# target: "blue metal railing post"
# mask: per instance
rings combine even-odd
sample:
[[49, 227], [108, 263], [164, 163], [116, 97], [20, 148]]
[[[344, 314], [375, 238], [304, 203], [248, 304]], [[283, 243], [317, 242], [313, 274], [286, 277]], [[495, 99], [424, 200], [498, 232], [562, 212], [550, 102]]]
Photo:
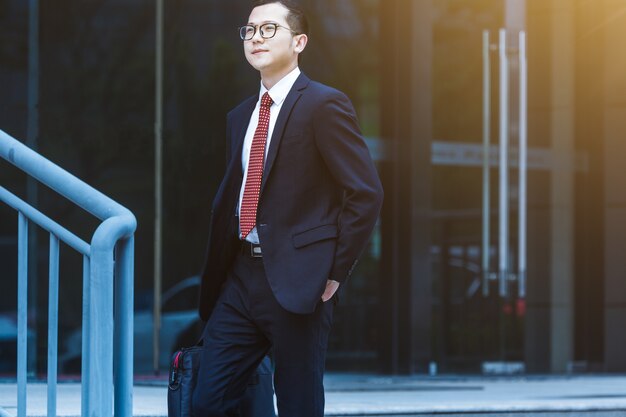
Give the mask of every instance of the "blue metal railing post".
[[119, 242], [116, 249], [116, 257], [115, 270], [116, 280], [115, 287], [116, 291], [115, 298], [115, 332], [114, 362], [115, 370], [114, 374], [115, 382], [115, 405], [114, 416], [132, 416], [132, 397], [133, 353], [132, 349], [133, 335], [133, 318], [134, 282], [133, 278], [134, 262], [133, 254], [134, 250], [134, 236]]
[[[85, 336], [89, 335], [90, 322], [89, 305], [90, 283], [90, 258], [86, 255], [83, 256], [83, 292], [82, 315], [82, 326], [81, 369], [82, 375], [90, 375], [89, 361], [87, 337]], [[87, 411], [87, 405], [89, 402], [89, 396], [88, 385], [83, 378], [81, 386], [81, 416], [88, 416]]]
[[[113, 273], [113, 253], [105, 248], [95, 248], [92, 240], [90, 291], [89, 298], [91, 323], [88, 336], [88, 352], [89, 372], [87, 382], [88, 386], [87, 411], [87, 416], [112, 416], [113, 382], [113, 287], [112, 283]], [[102, 226], [96, 231], [97, 235]], [[97, 316], [97, 323], [94, 321]]]
[[28, 304], [27, 300], [28, 276], [28, 221], [25, 215], [19, 211], [18, 220], [18, 338], [17, 343], [18, 351], [17, 366], [18, 394], [18, 417], [26, 417], [26, 400], [27, 346], [27, 320]]
[[48, 369], [48, 402], [47, 406], [48, 412], [48, 417], [56, 417], [57, 391], [57, 373], [58, 327], [58, 304], [59, 282], [59, 239], [52, 233], [50, 234], [49, 261], [49, 303], [48, 308], [49, 312], [48, 321], [48, 357], [47, 361]]
[[[89, 368], [91, 377], [89, 381], [87, 404], [87, 415], [92, 416], [97, 411], [108, 417], [112, 411], [111, 402], [102, 399], [113, 398], [113, 346], [124, 344], [123, 348], [118, 349], [116, 380], [121, 384], [116, 390], [116, 399], [119, 404], [120, 415], [132, 416], [132, 332], [132, 311], [132, 290], [127, 289], [133, 285], [132, 279], [134, 259], [130, 251], [134, 249], [134, 241], [131, 235], [129, 245], [122, 238], [133, 232], [136, 225], [123, 215], [106, 219], [97, 229], [92, 240], [91, 249], [90, 315], [97, 318], [98, 326], [89, 326]], [[114, 339], [113, 305], [114, 301], [113, 286], [114, 268], [113, 255], [116, 243], [120, 246], [118, 264], [119, 298], [115, 300], [120, 312], [114, 323], [119, 327]]]

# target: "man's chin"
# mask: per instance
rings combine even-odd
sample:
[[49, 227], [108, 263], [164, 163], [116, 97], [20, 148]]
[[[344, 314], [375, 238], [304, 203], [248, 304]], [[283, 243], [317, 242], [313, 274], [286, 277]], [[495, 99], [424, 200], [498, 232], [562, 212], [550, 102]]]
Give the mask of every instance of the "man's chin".
[[265, 60], [260, 57], [252, 56], [248, 56], [247, 59], [248, 63], [255, 69], [259, 71], [266, 68], [268, 64]]

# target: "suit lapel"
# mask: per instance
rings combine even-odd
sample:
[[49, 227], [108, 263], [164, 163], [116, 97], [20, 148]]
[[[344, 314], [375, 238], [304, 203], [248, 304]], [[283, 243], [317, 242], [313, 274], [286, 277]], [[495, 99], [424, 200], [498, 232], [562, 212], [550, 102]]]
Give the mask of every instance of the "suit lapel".
[[265, 164], [261, 188], [261, 195], [262, 193], [274, 163], [286, 125], [292, 110], [298, 100], [302, 94], [302, 90], [304, 90], [310, 81], [302, 72], [288, 94], [282, 106], [275, 124]]

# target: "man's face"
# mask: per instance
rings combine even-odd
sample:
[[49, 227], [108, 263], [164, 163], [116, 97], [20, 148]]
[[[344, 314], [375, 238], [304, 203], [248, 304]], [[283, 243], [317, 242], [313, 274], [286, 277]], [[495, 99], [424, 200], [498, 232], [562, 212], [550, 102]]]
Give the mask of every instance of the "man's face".
[[[247, 41], [243, 41], [244, 45], [245, 56], [251, 66], [263, 73], [272, 74], [287, 70], [297, 65], [298, 53], [301, 52], [301, 42], [298, 42], [298, 36], [294, 36], [287, 22], [288, 9], [279, 3], [271, 3], [254, 8], [250, 14], [248, 24], [256, 27], [256, 32], [253, 38]], [[281, 26], [276, 31], [274, 37], [267, 39], [262, 38], [260, 34], [259, 26], [265, 23], [276, 23]]]

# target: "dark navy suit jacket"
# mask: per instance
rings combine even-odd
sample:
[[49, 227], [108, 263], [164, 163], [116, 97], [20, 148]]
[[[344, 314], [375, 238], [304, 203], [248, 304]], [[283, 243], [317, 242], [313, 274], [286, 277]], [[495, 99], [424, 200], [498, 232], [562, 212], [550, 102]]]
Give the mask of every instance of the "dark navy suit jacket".
[[[301, 73], [283, 103], [275, 125], [266, 160], [257, 215], [257, 226], [266, 276], [277, 300], [286, 310], [296, 313], [312, 313], [320, 299], [328, 279], [344, 282], [350, 275], [371, 234], [381, 208], [383, 196], [382, 187], [370, 155], [361, 135], [352, 104], [343, 93], [312, 80]], [[202, 318], [207, 321], [241, 244], [238, 238], [238, 221], [235, 215], [243, 176], [241, 157], [244, 137], [259, 95], [255, 95], [244, 101], [229, 113], [227, 119], [228, 152], [226, 173], [213, 202], [208, 249], [202, 277], [199, 312]]]

